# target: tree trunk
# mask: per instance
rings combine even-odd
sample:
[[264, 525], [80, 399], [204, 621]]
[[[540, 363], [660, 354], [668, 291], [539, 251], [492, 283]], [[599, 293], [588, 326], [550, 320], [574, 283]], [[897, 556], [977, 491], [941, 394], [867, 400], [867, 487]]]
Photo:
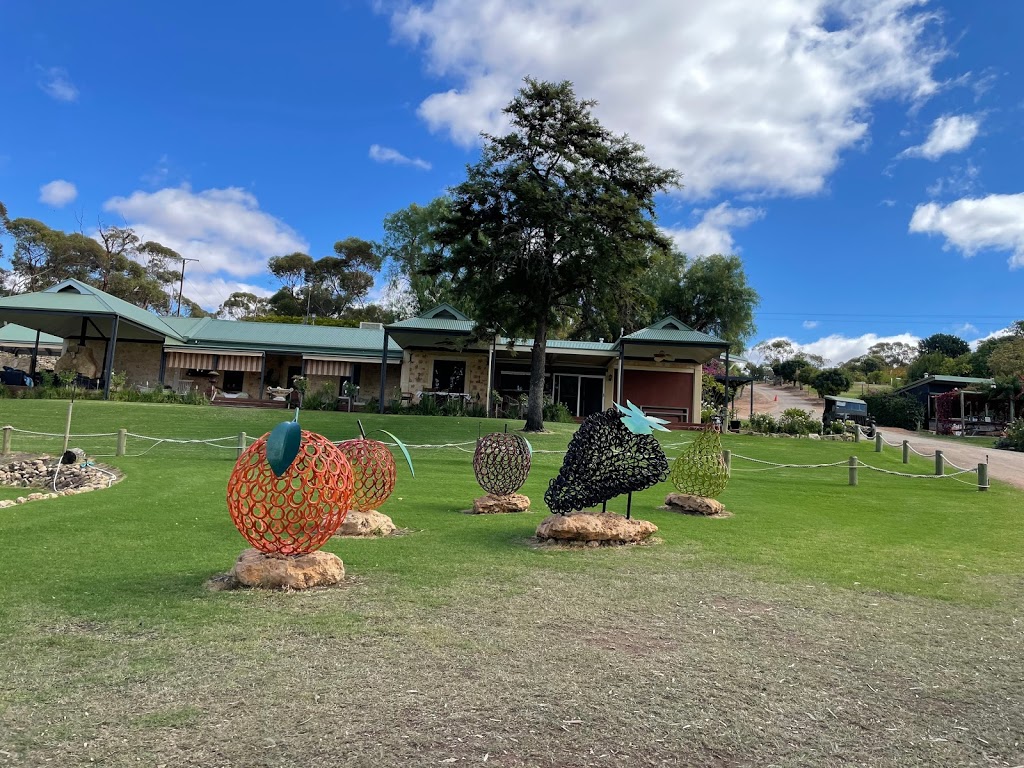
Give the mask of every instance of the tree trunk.
[[530, 385], [526, 421], [524, 431], [542, 431], [544, 427], [543, 422], [543, 406], [547, 332], [547, 318], [542, 318], [537, 324], [532, 352]]

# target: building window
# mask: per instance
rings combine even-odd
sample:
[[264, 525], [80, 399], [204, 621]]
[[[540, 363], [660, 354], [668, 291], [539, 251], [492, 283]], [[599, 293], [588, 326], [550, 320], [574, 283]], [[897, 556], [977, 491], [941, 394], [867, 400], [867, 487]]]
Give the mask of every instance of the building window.
[[464, 392], [465, 372], [466, 365], [465, 361], [443, 360], [435, 360], [433, 365], [432, 388], [435, 391], [460, 393]]
[[230, 393], [239, 392], [243, 389], [244, 376], [244, 372], [240, 371], [224, 371], [221, 386], [222, 390]]

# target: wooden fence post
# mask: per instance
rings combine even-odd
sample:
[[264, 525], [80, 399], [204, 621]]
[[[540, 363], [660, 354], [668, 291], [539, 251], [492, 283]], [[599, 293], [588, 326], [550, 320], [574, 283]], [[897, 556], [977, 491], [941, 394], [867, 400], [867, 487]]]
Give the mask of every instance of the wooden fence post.
[[909, 462], [910, 445], [908, 440], [903, 440], [902, 449], [902, 458], [903, 464], [908, 464]]
[[983, 492], [989, 490], [988, 467], [987, 463], [979, 463], [977, 467], [978, 481], [978, 488], [979, 492]]
[[852, 455], [849, 459], [849, 486], [858, 486], [858, 458]]
[[0, 450], [4, 456], [10, 453], [11, 445], [12, 427], [8, 426], [4, 426], [3, 428], [2, 447]]
[[722, 453], [723, 462], [727, 471], [731, 474], [731, 450], [723, 450]]
[[120, 457], [125, 455], [126, 451], [127, 430], [123, 428], [118, 430], [117, 437], [117, 441], [116, 456]]
[[245, 432], [240, 432], [238, 438], [237, 457], [240, 457], [244, 451], [246, 447], [247, 437]]
[[875, 452], [881, 453], [883, 450], [883, 437], [881, 433], [876, 430], [875, 437]]
[[859, 443], [861, 440], [861, 429], [859, 424], [854, 424], [854, 430], [855, 438], [854, 442]]
[[945, 469], [944, 457], [941, 450], [936, 450], [935, 455], [935, 475], [944, 475]]

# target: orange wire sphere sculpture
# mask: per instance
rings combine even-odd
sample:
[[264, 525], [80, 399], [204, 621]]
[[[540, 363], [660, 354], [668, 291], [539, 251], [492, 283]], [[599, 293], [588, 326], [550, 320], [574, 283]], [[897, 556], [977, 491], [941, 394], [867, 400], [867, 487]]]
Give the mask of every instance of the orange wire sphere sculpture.
[[362, 438], [341, 442], [338, 447], [348, 459], [352, 467], [355, 489], [351, 508], [361, 512], [375, 510], [389, 498], [394, 489], [396, 481], [396, 467], [394, 459], [387, 446], [379, 441]]
[[529, 445], [523, 436], [509, 433], [491, 433], [478, 439], [473, 461], [474, 471], [478, 482], [485, 492], [499, 496], [510, 495], [517, 492], [525, 482], [530, 470], [532, 458]]
[[227, 486], [227, 503], [232, 520], [244, 538], [260, 552], [287, 555], [305, 554], [319, 549], [341, 526], [351, 505], [354, 492], [353, 470], [345, 454], [326, 438], [318, 434], [303, 430], [299, 452], [285, 473], [278, 478], [266, 460], [266, 434], [245, 450], [237, 461]]

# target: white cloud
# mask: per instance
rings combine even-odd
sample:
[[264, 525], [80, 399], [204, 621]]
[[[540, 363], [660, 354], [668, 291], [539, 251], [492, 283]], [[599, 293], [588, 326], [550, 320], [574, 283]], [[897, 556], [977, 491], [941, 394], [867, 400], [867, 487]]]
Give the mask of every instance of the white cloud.
[[959, 337], [975, 336], [979, 333], [979, 329], [974, 325], [968, 322], [953, 326], [953, 333]]
[[[201, 274], [191, 276], [186, 270], [184, 294], [186, 298], [196, 302], [209, 311], [217, 310], [225, 299], [234, 292], [246, 292], [261, 297], [270, 297], [274, 292], [263, 287], [242, 282], [225, 279], [221, 277], [211, 277]], [[175, 309], [177, 305], [177, 285], [175, 285], [171, 305]], [[189, 267], [195, 266], [190, 263]]]
[[937, 118], [932, 126], [931, 132], [923, 144], [905, 149], [902, 155], [921, 157], [931, 160], [935, 160], [948, 153], [961, 151], [965, 149], [971, 144], [978, 134], [981, 121], [978, 116], [966, 115], [947, 115]]
[[423, 48], [431, 72], [458, 84], [450, 90], [432, 94], [421, 103], [418, 112], [433, 130], [446, 132], [457, 142], [471, 146], [481, 131], [500, 132], [504, 126], [501, 111], [526, 75], [552, 80], [572, 80], [580, 97], [599, 99], [596, 115], [612, 130], [627, 133], [645, 145], [653, 161], [683, 171], [686, 195], [704, 197], [719, 189], [782, 194], [819, 193], [842, 152], [866, 140], [872, 104], [886, 98], [925, 99], [939, 88], [931, 73], [945, 51], [929, 47], [924, 38], [936, 14], [921, 10], [922, 0], [779, 0], [754, 4], [747, 0], [649, 0], [631, 5], [627, 14], [620, 0], [435, 0], [405, 4], [390, 17], [397, 37]]
[[62, 207], [75, 200], [78, 193], [76, 186], [71, 182], [61, 179], [57, 179], [41, 186], [40, 189], [39, 201], [43, 203], [57, 208]]
[[126, 197], [114, 197], [104, 203], [104, 210], [118, 214], [146, 240], [155, 240], [190, 258], [199, 258], [199, 264], [189, 264], [189, 269], [208, 274], [223, 272], [235, 277], [248, 277], [266, 272], [266, 261], [270, 257], [309, 249], [309, 243], [281, 220], [261, 210], [255, 196], [241, 188], [209, 189], [194, 193], [187, 185], [150, 192], [137, 191]]
[[966, 256], [972, 256], [980, 250], [988, 248], [1012, 252], [1009, 262], [1011, 268], [1024, 267], [1024, 193], [1004, 195], [995, 194], [982, 198], [964, 198], [944, 206], [934, 202], [920, 205], [915, 209], [908, 230], [913, 233], [940, 234], [946, 238], [945, 249], [956, 248]]
[[410, 165], [425, 170], [430, 170], [432, 167], [431, 163], [420, 158], [411, 158], [392, 148], [382, 146], [377, 144], [372, 144], [369, 150], [369, 157], [375, 161], [381, 163], [387, 163], [399, 165]]
[[814, 329], [820, 325], [819, 321], [813, 320], [807, 320], [802, 322], [802, 326], [806, 329]]
[[808, 343], [794, 343], [795, 348], [805, 353], [821, 355], [836, 366], [847, 360], [866, 354], [869, 348], [878, 343], [886, 342], [890, 343], [900, 342], [916, 346], [920, 338], [909, 333], [905, 333], [891, 336], [882, 336], [872, 333], [868, 333], [855, 337], [849, 337], [838, 334], [833, 334]]
[[704, 211], [700, 222], [692, 228], [664, 228], [664, 233], [672, 239], [675, 245], [681, 252], [693, 257], [715, 254], [729, 255], [737, 251], [730, 230], [748, 226], [764, 216], [764, 209], [750, 207], [733, 208], [726, 201], [711, 209]]
[[38, 87], [55, 100], [70, 103], [78, 100], [79, 92], [77, 88], [71, 80], [67, 71], [61, 67], [52, 67], [48, 68], [38, 67], [39, 74]]

